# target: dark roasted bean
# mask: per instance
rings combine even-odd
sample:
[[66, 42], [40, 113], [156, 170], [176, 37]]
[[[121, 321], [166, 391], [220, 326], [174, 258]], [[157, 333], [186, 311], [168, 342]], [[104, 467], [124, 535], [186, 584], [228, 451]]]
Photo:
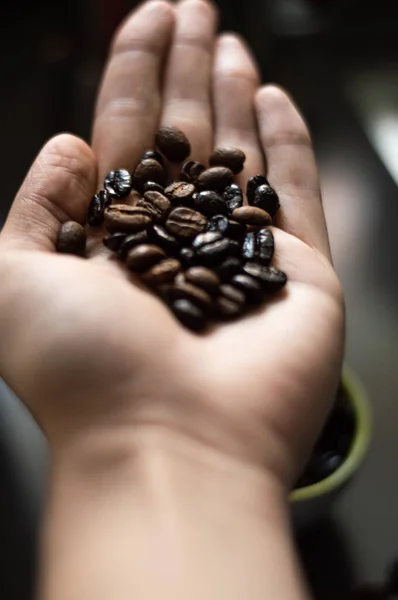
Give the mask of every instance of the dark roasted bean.
[[179, 258], [182, 264], [187, 268], [195, 265], [197, 261], [196, 255], [192, 248], [191, 248], [186, 247], [182, 248], [179, 254]]
[[212, 301], [211, 296], [202, 288], [185, 280], [184, 276], [181, 272], [176, 278], [168, 293], [169, 297], [173, 299], [187, 299], [203, 310], [207, 310], [210, 308]]
[[182, 181], [178, 182], [174, 182], [165, 189], [165, 193], [168, 198], [174, 203], [186, 205], [191, 205], [193, 196], [196, 190], [195, 186], [193, 184]]
[[213, 271], [205, 267], [201, 266], [195, 266], [186, 270], [185, 274], [184, 274], [187, 281], [200, 287], [204, 289], [210, 293], [216, 292], [220, 284], [220, 280], [217, 274]]
[[239, 240], [243, 240], [244, 237], [246, 232], [246, 228], [245, 224], [229, 219], [228, 225], [228, 229], [227, 234], [229, 238]]
[[109, 172], [104, 182], [104, 188], [112, 198], [119, 199], [128, 196], [131, 190], [132, 186], [132, 178], [130, 174], [127, 170], [123, 169], [120, 169]]
[[225, 297], [221, 296], [215, 300], [215, 311], [219, 317], [227, 319], [232, 319], [237, 317], [243, 312], [244, 306], [243, 304], [237, 303]]
[[235, 256], [240, 257], [242, 254], [242, 245], [239, 241], [235, 240], [229, 240], [229, 253], [231, 256]]
[[229, 169], [225, 167], [212, 167], [207, 169], [200, 174], [197, 181], [200, 188], [204, 190], [210, 190], [223, 192], [227, 186], [229, 186], [233, 181], [234, 176], [233, 172]]
[[269, 214], [265, 211], [259, 208], [252, 206], [243, 206], [234, 210], [232, 214], [233, 219], [237, 221], [246, 225], [259, 226], [263, 227], [272, 224], [272, 219]]
[[191, 302], [185, 299], [180, 299], [175, 301], [171, 304], [171, 308], [175, 315], [183, 325], [190, 329], [194, 331], [202, 331], [206, 325], [206, 321], [205, 316], [202, 310], [201, 310]]
[[227, 281], [236, 274], [240, 273], [243, 267], [243, 262], [235, 257], [228, 257], [216, 267], [215, 271], [219, 276], [222, 281]]
[[88, 208], [87, 219], [88, 224], [93, 227], [98, 226], [102, 224], [104, 220], [104, 211], [106, 207], [110, 205], [111, 201], [111, 197], [106, 190], [102, 189], [93, 197]]
[[196, 184], [199, 176], [206, 168], [204, 165], [196, 161], [189, 161], [183, 164], [181, 171], [181, 179], [191, 183]]
[[218, 231], [225, 234], [227, 231], [229, 227], [229, 223], [228, 218], [224, 215], [219, 215], [221, 214], [213, 216], [209, 220], [207, 226], [207, 231]]
[[163, 157], [160, 153], [155, 150], [151, 149], [149, 149], [143, 155], [141, 160], [150, 159], [156, 160], [158, 163], [164, 167], [164, 161]]
[[224, 284], [220, 286], [220, 294], [225, 298], [237, 304], [244, 304], [246, 300], [246, 296], [242, 291], [230, 284]]
[[147, 244], [149, 240], [148, 239], [147, 232], [145, 230], [125, 236], [125, 238], [122, 242], [118, 250], [118, 256], [123, 259], [125, 257], [129, 250], [141, 244]]
[[156, 134], [156, 144], [161, 153], [169, 160], [176, 163], [184, 161], [189, 155], [191, 151], [190, 144], [184, 133], [180, 130], [174, 127], [161, 127]]
[[278, 291], [286, 284], [287, 280], [286, 274], [276, 268], [260, 265], [256, 263], [249, 262], [244, 265], [243, 269], [245, 273], [253, 277], [260, 282], [264, 290], [267, 292], [273, 293]]
[[229, 212], [232, 213], [236, 208], [240, 208], [243, 204], [243, 194], [241, 188], [237, 184], [233, 183], [225, 188], [223, 195], [223, 197], [228, 207]]
[[252, 203], [256, 189], [261, 185], [265, 185], [264, 184], [268, 185], [268, 181], [264, 175], [255, 175], [249, 179], [247, 183], [246, 192], [249, 203]]
[[208, 217], [210, 217], [221, 214], [228, 215], [228, 208], [222, 196], [217, 193], [217, 192], [209, 190], [205, 190], [197, 194], [194, 200], [194, 204], [195, 208]]
[[229, 247], [229, 240], [223, 236], [218, 232], [206, 232], [208, 233], [203, 233], [196, 236], [192, 243], [192, 247], [200, 260], [206, 264], [212, 265], [217, 263], [224, 258], [228, 251]]
[[66, 221], [61, 227], [58, 235], [57, 244], [57, 251], [61, 253], [65, 253], [79, 255], [83, 255], [86, 247], [86, 236], [84, 228], [78, 222], [72, 221]]
[[173, 281], [178, 272], [181, 270], [181, 264], [177, 259], [168, 258], [158, 263], [142, 274], [141, 277], [142, 281], [148, 285], [155, 287]]
[[147, 209], [140, 207], [132, 207], [128, 205], [119, 204], [109, 206], [104, 213], [106, 227], [110, 233], [119, 232], [133, 233], [145, 229], [152, 221], [151, 213]]
[[245, 237], [243, 242], [242, 251], [242, 256], [245, 260], [249, 261], [253, 259], [255, 255], [256, 251], [256, 238], [254, 232], [248, 232]]
[[159, 192], [155, 191], [149, 191], [144, 194], [144, 198], [137, 202], [137, 206], [146, 208], [150, 212], [155, 223], [162, 223], [166, 218], [170, 210], [171, 204], [168, 198], [163, 194]]
[[273, 257], [274, 251], [274, 237], [271, 230], [267, 228], [263, 228], [258, 231], [254, 234], [256, 242], [256, 250], [255, 255], [258, 260], [264, 264], [268, 265], [271, 261]]
[[194, 237], [205, 229], [207, 224], [207, 220], [201, 213], [186, 207], [176, 207], [170, 214], [166, 222], [166, 229], [171, 233], [179, 238], [185, 239], [189, 239]]
[[265, 184], [258, 187], [255, 191], [251, 204], [260, 208], [264, 210], [269, 213], [272, 218], [275, 215], [279, 208], [280, 207], [278, 195], [273, 188], [266, 184]]
[[237, 288], [243, 291], [245, 295], [248, 302], [252, 304], [256, 304], [261, 303], [264, 298], [264, 293], [261, 285], [257, 280], [250, 276], [246, 274], [237, 274], [231, 278], [231, 284]]
[[144, 159], [138, 164], [133, 176], [133, 184], [141, 191], [144, 187], [147, 182], [151, 181], [159, 184], [163, 186], [166, 182], [166, 174], [164, 168], [156, 160], [152, 159]]
[[243, 151], [237, 148], [233, 147], [225, 146], [227, 147], [219, 147], [214, 150], [210, 156], [209, 161], [210, 166], [223, 166], [231, 169], [234, 174], [240, 173], [243, 169], [244, 164], [246, 157]]
[[127, 268], [139, 272], [148, 269], [166, 257], [165, 252], [158, 246], [150, 244], [142, 244], [131, 249], [127, 254], [125, 261]]
[[113, 234], [104, 238], [103, 241], [104, 245], [109, 249], [115, 252], [117, 252], [122, 244], [126, 238], [127, 237], [125, 233], [117, 232], [118, 233], [113, 233]]
[[148, 191], [154, 191], [162, 193], [164, 193], [164, 187], [158, 183], [151, 181], [147, 181], [144, 185], [142, 189], [144, 194]]
[[154, 243], [166, 250], [173, 253], [179, 250], [180, 244], [175, 237], [171, 234], [162, 226], [158, 225], [154, 225], [153, 227], [148, 228], [147, 234], [149, 239]]

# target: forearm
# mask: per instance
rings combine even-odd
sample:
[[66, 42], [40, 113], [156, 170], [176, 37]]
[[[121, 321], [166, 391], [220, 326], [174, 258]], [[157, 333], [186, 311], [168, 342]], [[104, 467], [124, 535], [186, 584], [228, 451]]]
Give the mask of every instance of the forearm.
[[54, 454], [54, 458], [43, 543], [43, 562], [40, 600], [130, 600], [135, 597], [144, 600], [195, 600], [248, 599], [303, 600], [309, 598], [303, 585], [292, 544], [283, 492], [275, 481], [264, 473], [207, 449], [196, 447], [195, 443], [174, 435], [142, 430], [136, 434], [133, 447], [130, 440], [104, 438], [91, 440]]

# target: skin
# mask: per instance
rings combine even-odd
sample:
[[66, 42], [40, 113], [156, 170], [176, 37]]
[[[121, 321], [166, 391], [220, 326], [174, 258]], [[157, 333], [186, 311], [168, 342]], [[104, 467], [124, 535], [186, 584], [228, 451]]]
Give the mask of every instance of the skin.
[[[344, 338], [344, 308], [341, 288], [332, 266], [314, 156], [308, 130], [292, 100], [278, 86], [260, 86], [258, 71], [245, 43], [232, 33], [216, 37], [217, 13], [206, 0], [183, 0], [174, 5], [162, 0], [152, 0], [140, 6], [122, 25], [114, 37], [98, 98], [91, 146], [67, 133], [51, 139], [40, 152], [15, 199], [0, 238], [0, 373], [36, 417], [49, 439], [53, 460], [44, 534], [40, 599], [101, 598], [149, 598], [307, 598], [296, 563], [288, 525], [287, 498], [331, 405], [340, 373]], [[283, 292], [251, 315], [198, 336], [182, 328], [159, 300], [147, 292], [102, 246], [103, 231], [89, 231], [88, 260], [54, 252], [60, 224], [71, 219], [84, 223], [88, 203], [109, 169], [132, 168], [152, 141], [159, 124], [179, 126], [191, 140], [193, 158], [204, 163], [215, 145], [236, 145], [246, 152], [247, 161], [238, 183], [264, 171], [280, 196], [281, 208], [273, 229], [276, 247], [274, 265], [286, 272], [290, 281]]]

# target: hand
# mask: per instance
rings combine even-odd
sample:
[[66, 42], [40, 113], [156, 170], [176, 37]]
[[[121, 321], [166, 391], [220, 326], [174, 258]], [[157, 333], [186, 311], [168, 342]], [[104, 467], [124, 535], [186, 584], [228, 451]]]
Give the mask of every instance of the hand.
[[[55, 448], [89, 432], [127, 432], [126, 439], [134, 439], [135, 432], [158, 431], [188, 439], [273, 473], [287, 487], [292, 484], [328, 410], [338, 381], [343, 345], [344, 314], [341, 288], [332, 267], [315, 163], [308, 130], [294, 105], [285, 93], [272, 85], [259, 88], [259, 75], [247, 48], [238, 37], [228, 34], [215, 39], [216, 11], [204, 0], [184, 0], [174, 7], [163, 0], [146, 2], [124, 23], [115, 38], [99, 95], [93, 126], [92, 149], [76, 137], [62, 134], [45, 144], [17, 195], [0, 238], [0, 373], [35, 415]], [[92, 233], [87, 260], [55, 253], [55, 243], [61, 223], [72, 218], [83, 223], [90, 199], [111, 168], [133, 168], [146, 148], [151, 146], [159, 123], [179, 126], [191, 141], [193, 158], [204, 163], [214, 145], [234, 145], [243, 149], [248, 157], [240, 183], [255, 174], [265, 172], [281, 198], [281, 208], [274, 231], [276, 247], [275, 265], [287, 273], [289, 280], [284, 292], [253, 314], [199, 336], [184, 330], [157, 298], [134, 283], [122, 265], [113, 260], [100, 241], [104, 233]]]

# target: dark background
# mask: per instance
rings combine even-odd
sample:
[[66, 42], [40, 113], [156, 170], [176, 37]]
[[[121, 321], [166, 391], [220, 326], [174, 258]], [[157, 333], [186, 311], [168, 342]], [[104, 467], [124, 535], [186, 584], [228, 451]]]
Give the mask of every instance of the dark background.
[[[298, 537], [304, 563], [317, 599], [324, 600], [347, 597], [358, 584], [383, 581], [387, 567], [398, 554], [398, 378], [396, 374], [398, 362], [398, 310], [397, 239], [398, 207], [397, 178], [385, 157], [398, 155], [398, 7], [382, 0], [377, 2], [322, 0], [219, 0], [222, 16], [221, 29], [236, 29], [251, 41], [266, 81], [278, 82], [291, 90], [310, 125], [321, 170], [323, 196], [336, 267], [345, 288], [348, 314], [347, 362], [356, 370], [373, 402], [375, 435], [365, 464], [326, 518]], [[60, 131], [71, 131], [89, 139], [91, 111], [111, 31], [136, 3], [123, 0], [24, 1], [15, 1], [0, 5], [1, 138], [0, 161], [2, 176], [0, 202], [0, 220], [4, 219], [13, 197], [37, 151], [48, 137]], [[7, 390], [0, 390], [0, 599], [26, 600], [32, 597], [37, 520], [40, 510], [45, 468], [45, 445], [37, 429]], [[387, 133], [397, 128], [396, 146], [392, 147], [373, 137], [381, 121]]]

